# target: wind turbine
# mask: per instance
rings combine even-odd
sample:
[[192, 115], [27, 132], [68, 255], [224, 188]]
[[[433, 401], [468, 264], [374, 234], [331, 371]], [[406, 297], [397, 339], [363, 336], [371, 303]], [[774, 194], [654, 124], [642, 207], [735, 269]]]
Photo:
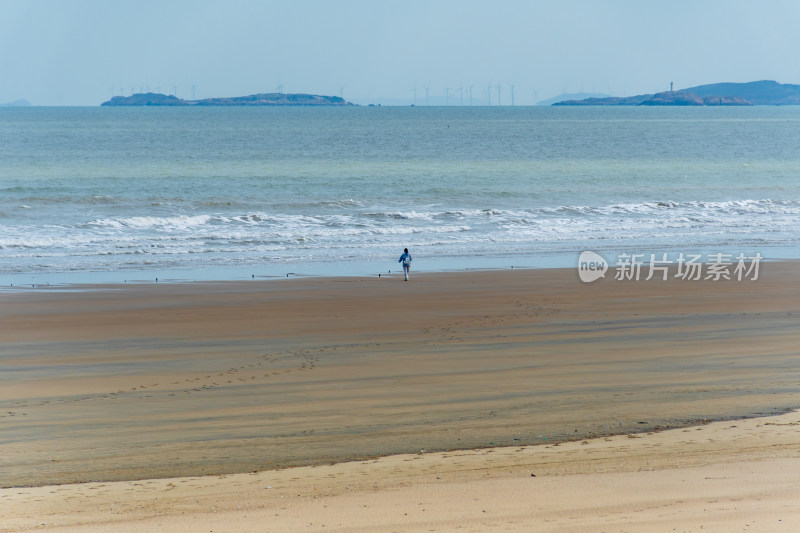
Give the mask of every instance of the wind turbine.
[[197, 86], [197, 85], [192, 82], [191, 86], [192, 90], [192, 100], [194, 100], [196, 99], [195, 94], [195, 90]]
[[498, 106], [501, 106], [501, 90], [502, 86], [503, 85], [499, 84], [495, 87], [498, 89]]
[[487, 94], [488, 106], [491, 106], [491, 96], [492, 82], [490, 81], [488, 86], [487, 87]]
[[177, 97], [177, 88], [175, 84], [174, 83], [172, 88], [173, 90], [173, 96]]
[[429, 84], [425, 86], [426, 102], [426, 106], [429, 106], [429, 88], [430, 88]]
[[279, 94], [283, 94], [283, 91], [284, 87], [281, 82], [279, 82], [276, 88], [276, 92], [277, 90]]
[[413, 101], [413, 105], [416, 106], [417, 102], [417, 89], [416, 85], [415, 85], [412, 90], [413, 90], [413, 96], [414, 94]]
[[449, 87], [446, 86], [445, 88], [446, 102], [446, 106], [449, 106]]
[[458, 105], [463, 106], [463, 91], [464, 93], [463, 81], [462, 84], [458, 87], [459, 93], [460, 100]]
[[514, 104], [514, 84], [510, 84], [511, 94], [511, 105], [513, 108]]
[[472, 96], [472, 91], [475, 84], [474, 83], [469, 86], [469, 105], [471, 106], [473, 105]]

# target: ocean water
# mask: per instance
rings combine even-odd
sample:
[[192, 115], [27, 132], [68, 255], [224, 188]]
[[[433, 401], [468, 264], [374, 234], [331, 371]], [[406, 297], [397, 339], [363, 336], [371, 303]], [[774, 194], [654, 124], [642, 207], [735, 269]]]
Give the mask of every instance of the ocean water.
[[763, 257], [800, 258], [800, 107], [706, 108], [528, 108], [411, 107], [405, 108], [0, 108], [0, 287], [12, 284], [165, 279], [231, 279], [309, 274], [374, 274], [398, 269], [397, 259], [408, 246], [417, 271], [474, 268], [574, 266], [581, 251], [592, 250], [610, 257], [620, 253], [761, 253]]

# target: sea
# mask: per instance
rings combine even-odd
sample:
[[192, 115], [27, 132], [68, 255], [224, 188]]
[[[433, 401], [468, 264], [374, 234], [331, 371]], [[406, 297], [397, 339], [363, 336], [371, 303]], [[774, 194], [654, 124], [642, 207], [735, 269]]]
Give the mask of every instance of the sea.
[[405, 107], [29, 108], [0, 108], [0, 287], [49, 284], [256, 279], [336, 275], [388, 275], [401, 269], [397, 261], [405, 247], [412, 253], [414, 273], [476, 269], [575, 267], [580, 253], [589, 249], [613, 262], [620, 254], [759, 254], [768, 260], [800, 258], [800, 107], [411, 107]]

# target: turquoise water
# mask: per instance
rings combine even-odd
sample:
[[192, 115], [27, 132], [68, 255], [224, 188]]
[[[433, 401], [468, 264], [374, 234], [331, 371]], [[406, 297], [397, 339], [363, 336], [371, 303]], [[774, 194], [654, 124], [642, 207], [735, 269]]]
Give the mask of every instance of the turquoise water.
[[412, 250], [416, 270], [506, 267], [573, 266], [581, 250], [592, 250], [611, 256], [623, 252], [652, 253], [690, 251], [761, 254], [766, 257], [800, 257], [800, 107], [710, 108], [413, 108], [189, 108], [0, 108], [0, 286], [16, 282], [111, 281], [126, 279], [226, 279], [307, 274], [375, 273], [393, 269], [404, 246]]

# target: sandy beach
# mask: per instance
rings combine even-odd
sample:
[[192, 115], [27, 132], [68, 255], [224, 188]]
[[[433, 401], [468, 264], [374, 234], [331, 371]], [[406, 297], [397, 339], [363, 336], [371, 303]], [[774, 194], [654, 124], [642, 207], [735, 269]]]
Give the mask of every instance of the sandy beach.
[[175, 284], [130, 284], [99, 287], [34, 288], [0, 292], [0, 476], [1, 532], [38, 528], [79, 531], [259, 531], [452, 531], [567, 531], [630, 530], [645, 531], [698, 530], [703, 522], [719, 530], [796, 531], [798, 523], [797, 455], [800, 448], [797, 413], [782, 414], [799, 406], [800, 286], [795, 262], [764, 264], [758, 281], [601, 281], [584, 285], [572, 269], [413, 274], [409, 284], [396, 276]]
[[800, 413], [723, 423], [663, 432], [610, 437], [561, 444], [391, 456], [373, 460], [243, 474], [9, 489], [0, 489], [4, 520], [1, 531], [47, 530], [57, 532], [277, 532], [324, 531], [349, 532], [508, 531], [512, 532], [683, 531], [715, 531], [796, 532], [800, 526], [800, 480], [798, 476]]

